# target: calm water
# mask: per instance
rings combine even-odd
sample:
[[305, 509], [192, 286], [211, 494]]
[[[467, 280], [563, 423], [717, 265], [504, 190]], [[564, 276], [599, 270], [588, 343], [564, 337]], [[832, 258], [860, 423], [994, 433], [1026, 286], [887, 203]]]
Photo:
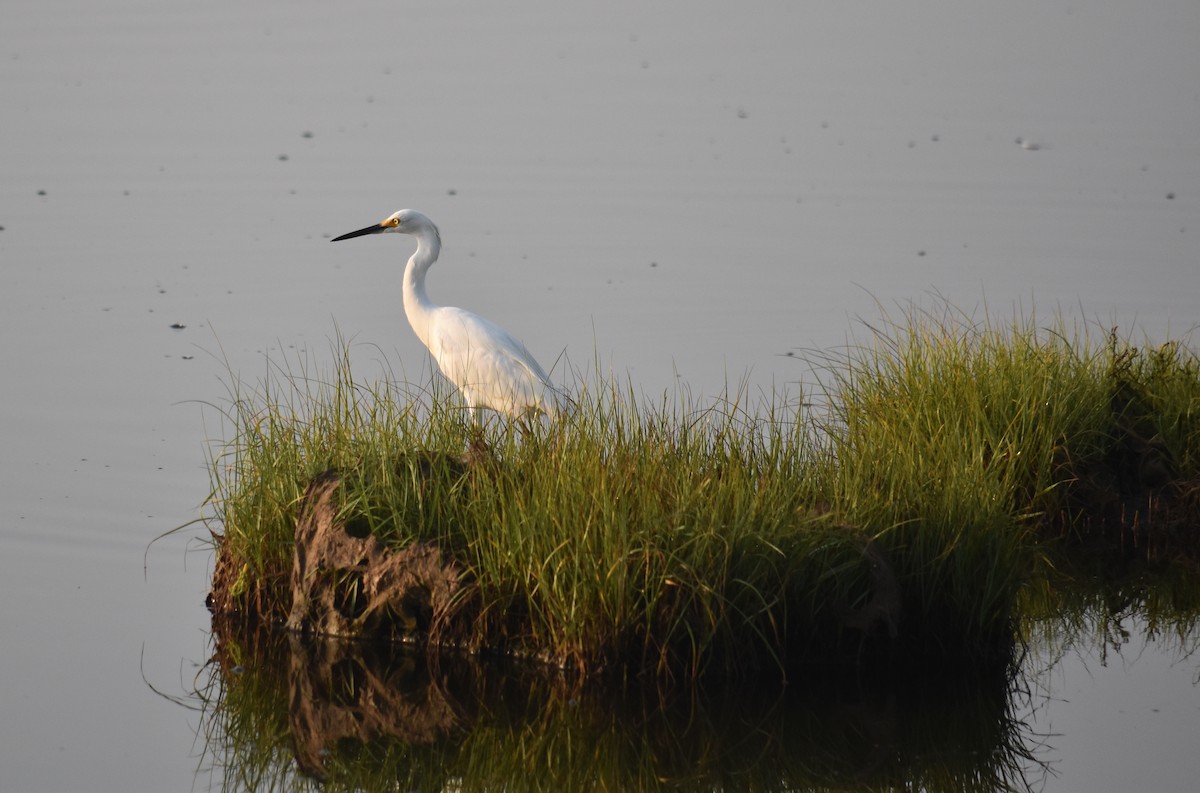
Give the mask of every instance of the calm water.
[[[402, 4], [67, 2], [9, 2], [0, 25], [0, 364], [2, 368], [0, 492], [0, 790], [186, 790], [198, 786], [197, 715], [158, 695], [185, 692], [210, 653], [204, 597], [211, 563], [199, 525], [146, 549], [155, 535], [195, 518], [207, 488], [206, 452], [225, 430], [206, 403], [224, 400], [229, 368], [251, 381], [267, 368], [263, 357], [303, 352], [320, 364], [337, 329], [355, 340], [360, 367], [373, 374], [383, 354], [397, 373], [421, 378], [428, 366], [399, 309], [399, 267], [409, 251], [394, 238], [330, 247], [328, 238], [412, 205], [438, 220], [447, 245], [429, 283], [434, 300], [475, 308], [516, 332], [542, 361], [597, 359], [652, 394], [681, 381], [699, 396], [745, 380], [754, 388], [791, 388], [808, 374], [793, 352], [839, 346], [885, 309], [935, 293], [968, 310], [1067, 316], [1160, 339], [1188, 332], [1200, 319], [1200, 47], [1200, 5], [1030, 2], [975, 8], [926, 1], [879, 9], [844, 3], [766, 3], [732, 11], [727, 4], [619, 3], [582, 11], [551, 3]], [[1198, 662], [1172, 646], [1142, 641], [1135, 631], [1121, 655], [1072, 652], [1040, 674], [1046, 688], [1029, 710], [1056, 773], [1037, 784], [1050, 790], [1188, 790], [1200, 773]]]

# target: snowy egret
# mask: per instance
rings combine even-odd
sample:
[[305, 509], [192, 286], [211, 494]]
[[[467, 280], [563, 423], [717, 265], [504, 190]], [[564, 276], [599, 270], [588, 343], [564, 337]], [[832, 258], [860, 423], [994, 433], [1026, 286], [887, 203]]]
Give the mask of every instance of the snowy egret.
[[408, 260], [403, 277], [403, 299], [406, 316], [415, 333], [431, 353], [442, 373], [460, 389], [474, 418], [478, 408], [486, 408], [519, 418], [530, 413], [544, 413], [554, 418], [560, 410], [560, 396], [543, 369], [520, 341], [493, 322], [461, 308], [436, 305], [430, 301], [425, 288], [426, 272], [437, 260], [441, 245], [440, 233], [433, 221], [418, 211], [404, 208], [377, 224], [335, 237], [333, 242], [376, 233], [403, 233], [415, 238], [418, 248]]

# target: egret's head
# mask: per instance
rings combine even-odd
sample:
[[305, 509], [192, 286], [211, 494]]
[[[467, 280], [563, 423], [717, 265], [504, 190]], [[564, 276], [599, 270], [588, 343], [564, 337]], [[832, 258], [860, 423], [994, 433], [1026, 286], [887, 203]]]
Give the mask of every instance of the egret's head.
[[391, 215], [377, 224], [344, 234], [334, 238], [330, 241], [338, 241], [371, 234], [393, 232], [421, 236], [431, 235], [440, 242], [440, 236], [436, 226], [429, 218], [420, 212], [410, 209], [403, 209]]
[[422, 213], [412, 209], [403, 209], [393, 214], [381, 222], [382, 231], [388, 231], [412, 234], [423, 230], [436, 229], [432, 221]]

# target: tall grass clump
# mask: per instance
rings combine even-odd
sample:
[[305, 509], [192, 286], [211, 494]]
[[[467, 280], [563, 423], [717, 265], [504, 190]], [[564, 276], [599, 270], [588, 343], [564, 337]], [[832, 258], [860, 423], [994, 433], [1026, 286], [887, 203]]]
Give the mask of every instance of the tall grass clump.
[[219, 412], [229, 439], [214, 448], [210, 464], [212, 488], [206, 502], [214, 507], [222, 532], [214, 536], [218, 552], [215, 579], [224, 578], [227, 584], [219, 593], [230, 600], [220, 610], [277, 621], [286, 615], [291, 595], [288, 578], [292, 563], [297, 507], [311, 479], [326, 470], [354, 470], [366, 475], [387, 460], [400, 459], [412, 449], [447, 447], [451, 440], [439, 434], [447, 431], [448, 422], [431, 419], [440, 402], [419, 392], [396, 394], [386, 380], [369, 387], [353, 381], [349, 347], [339, 338], [332, 348], [337, 361], [331, 371], [317, 375], [311, 371], [311, 362], [300, 356], [293, 361], [267, 361], [267, 372], [252, 391], [235, 375], [229, 382], [229, 404]]
[[987, 628], [1013, 614], [1018, 589], [1047, 549], [1045, 540], [1064, 533], [1077, 538], [1131, 516], [1149, 483], [1127, 481], [1122, 469], [1144, 465], [1160, 447], [1174, 475], [1195, 477], [1200, 425], [1200, 388], [1195, 355], [1176, 343], [1141, 351], [1111, 333], [1100, 343], [1060, 322], [1041, 328], [1034, 319], [1017, 317], [1005, 324], [977, 320], [947, 307], [938, 313], [912, 308], [897, 321], [886, 317], [866, 344], [852, 346], [842, 359], [826, 358], [828, 421], [823, 428], [830, 455], [820, 478], [825, 499], [848, 523], [865, 528], [901, 569], [908, 616], [920, 631], [945, 623]]
[[278, 622], [288, 614], [296, 512], [311, 478], [330, 468], [341, 472], [341, 519], [397, 547], [433, 542], [461, 568], [468, 586], [445, 638], [471, 647], [530, 657], [585, 672], [632, 668], [668, 675], [783, 667], [790, 658], [835, 652], [838, 627], [867, 600], [874, 577], [863, 537], [814, 509], [810, 435], [795, 404], [751, 408], [739, 397], [698, 409], [685, 398], [639, 399], [630, 388], [603, 381], [578, 384], [571, 414], [557, 424], [495, 421], [481, 427], [470, 422], [455, 395], [404, 392], [386, 381], [366, 387], [353, 379], [344, 347], [334, 372], [324, 379], [279, 367], [250, 395], [234, 388], [225, 416], [234, 437], [214, 453], [211, 502], [225, 531], [218, 536], [213, 609]]
[[816, 597], [802, 609], [794, 591], [800, 583], [837, 603], [852, 597], [836, 589], [857, 583], [850, 573], [841, 582], [828, 576], [827, 561], [862, 565], [854, 538], [824, 525], [811, 509], [803, 428], [794, 415], [759, 418], [733, 400], [700, 411], [685, 403], [639, 404], [632, 393], [609, 384], [581, 390], [573, 417], [543, 437], [520, 439], [499, 456], [512, 460], [480, 495], [485, 526], [471, 537], [467, 548], [485, 603], [496, 604], [487, 621], [498, 623], [514, 610], [529, 612], [527, 643], [555, 662], [596, 669], [628, 659], [662, 673], [683, 669], [694, 675], [705, 662], [725, 668], [782, 661], [778, 656], [790, 622], [816, 622], [822, 617]]
[[1058, 323], [1046, 328], [1022, 316], [1005, 323], [915, 309], [874, 329], [870, 340], [819, 362], [824, 404], [814, 410], [775, 394], [755, 403], [740, 391], [703, 406], [680, 394], [648, 399], [612, 378], [577, 379], [572, 410], [558, 421], [472, 422], [456, 394], [397, 385], [389, 375], [367, 385], [352, 377], [348, 347], [338, 341], [333, 371], [314, 377], [306, 360], [274, 367], [253, 391], [234, 381], [224, 416], [232, 437], [213, 452], [211, 505], [219, 525], [213, 611], [280, 623], [288, 613], [297, 510], [313, 477], [336, 470], [339, 519], [354, 536], [374, 535], [394, 549], [433, 544], [451, 561], [464, 586], [437, 623], [409, 625], [410, 638], [534, 658], [587, 673], [614, 668], [667, 676], [735, 673], [881, 651], [890, 662], [949, 655], [1003, 657], [1012, 651], [1019, 589], [1056, 547], [1090, 539], [1145, 549], [1195, 537], [1200, 507], [1200, 373], [1195, 354], [1178, 343], [1140, 350], [1112, 334], [1098, 341]]

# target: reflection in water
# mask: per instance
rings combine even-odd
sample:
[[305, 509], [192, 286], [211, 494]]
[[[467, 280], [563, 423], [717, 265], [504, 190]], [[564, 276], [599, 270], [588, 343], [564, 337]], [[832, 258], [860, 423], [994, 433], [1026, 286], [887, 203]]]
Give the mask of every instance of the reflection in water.
[[468, 722], [470, 717], [452, 698], [445, 685], [435, 684], [426, 666], [410, 653], [393, 653], [383, 646], [351, 645], [329, 641], [310, 641], [288, 635], [288, 721], [297, 764], [304, 773], [320, 778], [326, 777], [325, 757], [338, 746], [370, 745], [382, 740], [393, 740], [410, 745], [429, 744], [449, 736], [456, 726]]
[[[1194, 552], [1180, 553], [1167, 561], [1146, 562], [1119, 548], [1103, 547], [1058, 555], [1051, 575], [1027, 583], [1019, 606], [1023, 639], [1029, 649], [1022, 672], [1033, 694], [1013, 712], [1034, 730], [1054, 733], [1040, 759], [1053, 776], [1048, 788], [1066, 790], [1095, 789], [1190, 789], [1195, 783], [1187, 768], [1194, 753], [1176, 738], [1192, 733], [1194, 704], [1159, 709], [1165, 703], [1193, 703], [1200, 673], [1200, 585]], [[1109, 747], [1095, 735], [1106, 732], [1119, 737], [1120, 760], [1097, 757]]]
[[1077, 554], [1074, 559], [1063, 558], [1057, 562], [1053, 576], [1032, 583], [1023, 589], [1019, 609], [1023, 615], [1023, 638], [1040, 660], [1030, 669], [1033, 676], [1046, 673], [1070, 653], [1095, 654], [1105, 663], [1110, 653], [1120, 654], [1135, 633], [1181, 661], [1200, 655], [1200, 582], [1193, 550], [1166, 563], [1151, 563], [1110, 554]]
[[560, 675], [504, 662], [485, 664], [462, 658], [441, 658], [429, 665], [423, 655], [389, 646], [272, 635], [235, 636], [217, 629], [211, 671], [201, 691], [205, 771], [213, 789], [489, 789], [732, 790], [884, 789], [987, 790], [1036, 787], [1042, 768], [1029, 748], [1039, 743], [1013, 716], [1011, 674], [959, 669], [921, 677], [869, 678], [831, 669], [818, 670], [788, 685], [724, 686], [667, 692], [617, 684], [576, 686]]

